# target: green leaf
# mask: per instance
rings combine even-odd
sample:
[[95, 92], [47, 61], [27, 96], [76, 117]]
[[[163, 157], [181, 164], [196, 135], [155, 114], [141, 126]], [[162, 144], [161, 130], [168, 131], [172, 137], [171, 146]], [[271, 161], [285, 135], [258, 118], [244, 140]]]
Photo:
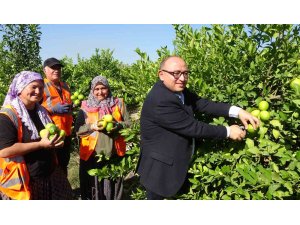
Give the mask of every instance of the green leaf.
[[257, 167], [260, 172], [261, 172], [261, 176], [260, 177], [263, 182], [264, 180], [264, 183], [269, 184], [272, 182], [272, 173], [271, 171], [264, 168], [260, 165]]
[[268, 128], [264, 127], [260, 127], [258, 132], [260, 135], [260, 139], [262, 139], [267, 132], [268, 130]]
[[287, 188], [290, 194], [293, 194], [293, 188], [291, 183], [290, 182], [286, 182], [282, 185]]
[[221, 170], [224, 174], [226, 174], [230, 172], [231, 171], [231, 167], [227, 165], [226, 165], [222, 167]]
[[296, 104], [298, 106], [300, 106], [300, 99], [296, 99], [298, 100], [292, 100], [292, 102]]
[[268, 193], [272, 195], [273, 195], [274, 192], [279, 188], [280, 188], [281, 184], [271, 184], [268, 189]]
[[246, 165], [244, 169], [240, 167], [237, 167], [236, 170], [248, 181], [253, 185], [255, 185], [257, 181], [257, 177], [256, 173], [249, 170], [247, 166]]
[[272, 168], [275, 172], [279, 173], [279, 169], [277, 165], [275, 164], [277, 163], [272, 162], [270, 163]]
[[283, 126], [282, 125], [279, 120], [271, 120], [270, 123], [272, 126], [277, 127], [281, 129], [282, 129]]
[[96, 176], [98, 173], [98, 169], [90, 169], [92, 170], [88, 170], [88, 174], [91, 176]]
[[256, 147], [252, 147], [252, 148], [247, 149], [247, 152], [250, 152], [252, 154], [257, 155], [261, 154], [260, 150]]
[[254, 141], [251, 139], [247, 138], [245, 142], [246, 142], [246, 146], [249, 148], [253, 148], [254, 146]]
[[200, 185], [200, 181], [198, 179], [190, 178], [189, 177], [189, 181], [193, 184], [196, 185]]
[[125, 138], [125, 142], [127, 142], [135, 137], [135, 134], [133, 134], [129, 135], [129, 136]]

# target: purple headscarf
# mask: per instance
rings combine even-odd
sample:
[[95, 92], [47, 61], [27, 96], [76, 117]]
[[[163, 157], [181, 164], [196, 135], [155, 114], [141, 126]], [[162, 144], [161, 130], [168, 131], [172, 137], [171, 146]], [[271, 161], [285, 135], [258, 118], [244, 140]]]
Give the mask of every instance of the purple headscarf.
[[[37, 130], [29, 115], [27, 110], [24, 104], [20, 98], [18, 96], [27, 85], [36, 80], [40, 80], [43, 81], [43, 80], [42, 76], [38, 73], [29, 71], [23, 71], [15, 75], [15, 76], [10, 86], [7, 94], [4, 101], [3, 106], [10, 105], [16, 110], [19, 116], [19, 117], [24, 124], [32, 133], [31, 140], [35, 140], [40, 138]], [[38, 115], [44, 125], [51, 122], [51, 120], [47, 112], [40, 104], [36, 103], [36, 107]]]

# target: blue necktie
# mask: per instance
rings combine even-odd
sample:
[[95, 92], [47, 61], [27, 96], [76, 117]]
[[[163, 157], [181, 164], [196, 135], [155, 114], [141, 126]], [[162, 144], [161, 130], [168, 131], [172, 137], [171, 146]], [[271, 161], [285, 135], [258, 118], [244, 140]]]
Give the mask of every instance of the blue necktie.
[[180, 99], [183, 104], [184, 104], [184, 95], [181, 93], [176, 93], [175, 95]]

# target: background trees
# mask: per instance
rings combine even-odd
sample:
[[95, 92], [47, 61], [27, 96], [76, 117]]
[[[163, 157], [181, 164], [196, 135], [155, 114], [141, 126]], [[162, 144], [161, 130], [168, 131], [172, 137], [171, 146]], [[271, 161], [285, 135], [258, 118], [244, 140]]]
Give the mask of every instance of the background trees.
[[13, 76], [23, 70], [27, 70], [40, 71], [41, 67], [40, 46], [39, 45], [41, 34], [39, 25], [27, 24], [15, 25], [17, 24], [9, 24], [5, 25], [0, 25], [0, 34], [2, 35], [2, 39], [0, 43], [0, 86], [1, 90], [0, 95], [0, 102], [3, 101], [10, 82]]

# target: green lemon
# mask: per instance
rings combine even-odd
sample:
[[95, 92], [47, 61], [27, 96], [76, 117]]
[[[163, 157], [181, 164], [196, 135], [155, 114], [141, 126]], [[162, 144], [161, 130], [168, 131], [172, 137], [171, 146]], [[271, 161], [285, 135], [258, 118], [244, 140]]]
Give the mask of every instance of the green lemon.
[[111, 114], [107, 114], [105, 115], [104, 115], [102, 119], [107, 122], [108, 122], [108, 123], [113, 121], [113, 118]]
[[64, 130], [60, 130], [59, 132], [59, 136], [62, 137], [62, 141], [65, 137], [66, 135], [66, 132]]
[[278, 130], [274, 129], [273, 128], [272, 133], [275, 139], [278, 139], [280, 135], [280, 132]]
[[290, 87], [295, 90], [297, 87], [297, 85], [300, 89], [300, 78], [296, 78], [292, 80], [290, 84]]
[[40, 137], [43, 138], [48, 138], [49, 132], [47, 129], [42, 129], [39, 134], [40, 134]]
[[78, 97], [79, 100], [83, 100], [84, 99], [84, 95], [83, 94], [79, 94]]
[[260, 110], [256, 109], [255, 111], [254, 109], [251, 113], [252, 115], [258, 118], [259, 118], [260, 112]]
[[113, 128], [113, 123], [109, 122], [108, 122], [106, 126], [106, 131], [109, 133]]
[[76, 91], [73, 95], [76, 97], [78, 97], [79, 93], [79, 92]]
[[55, 124], [51, 123], [47, 123], [45, 127], [47, 129], [53, 126], [55, 126]]
[[260, 119], [264, 121], [268, 121], [270, 118], [270, 113], [267, 111], [261, 111], [260, 114]]
[[269, 106], [269, 103], [266, 101], [261, 101], [258, 105], [258, 106], [261, 111], [265, 111], [268, 110]]
[[72, 95], [71, 98], [72, 101], [76, 100], [78, 98], [76, 96]]
[[252, 125], [253, 124], [248, 124], [247, 132], [248, 131], [250, 133], [255, 133], [256, 131]]
[[78, 106], [80, 105], [80, 100], [78, 99], [77, 98], [74, 102], [75, 105]]
[[52, 123], [48, 123], [45, 127], [49, 132], [50, 135], [53, 135], [57, 133], [58, 131], [58, 129], [56, 125]]
[[54, 138], [55, 134], [49, 136], [49, 140], [52, 140]]

